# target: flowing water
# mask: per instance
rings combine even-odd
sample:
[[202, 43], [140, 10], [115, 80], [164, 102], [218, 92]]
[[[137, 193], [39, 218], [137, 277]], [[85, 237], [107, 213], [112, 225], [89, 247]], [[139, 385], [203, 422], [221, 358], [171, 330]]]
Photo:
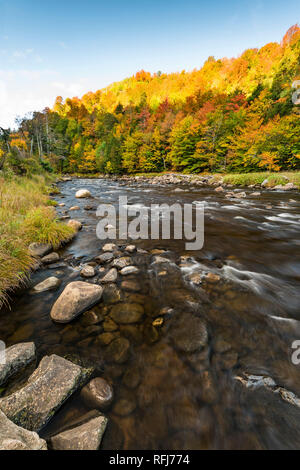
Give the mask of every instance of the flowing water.
[[[300, 408], [283, 401], [279, 395], [264, 388], [246, 389], [235, 377], [244, 372], [272, 377], [277, 384], [300, 396], [300, 367], [291, 362], [293, 340], [300, 339], [300, 252], [299, 248], [300, 198], [298, 193], [264, 191], [260, 197], [251, 196], [248, 189], [246, 199], [227, 199], [209, 187], [198, 188], [191, 186], [184, 192], [174, 192], [175, 187], [132, 183], [126, 185], [120, 181], [81, 179], [58, 184], [62, 193], [54, 198], [66, 206], [57, 208], [61, 216], [70, 206], [79, 205], [81, 210], [69, 213], [85, 225], [73, 242], [59, 252], [63, 262], [37, 271], [32, 276], [30, 286], [14, 296], [9, 309], [0, 311], [0, 337], [8, 346], [21, 341], [35, 341], [39, 358], [54, 353], [96, 367], [95, 375], [104, 377], [114, 386], [115, 402], [107, 413], [109, 424], [100, 448], [107, 449], [267, 449], [300, 448]], [[143, 323], [124, 326], [111, 333], [115, 337], [126, 337], [130, 343], [130, 354], [126, 362], [114, 363], [99, 337], [104, 332], [101, 325], [87, 326], [83, 315], [68, 325], [54, 324], [49, 317], [51, 307], [68, 282], [80, 279], [80, 267], [101, 253], [102, 242], [96, 236], [97, 217], [94, 209], [101, 203], [118, 204], [118, 196], [128, 196], [128, 204], [148, 207], [154, 203], [197, 203], [205, 201], [205, 242], [202, 250], [187, 253], [183, 242], [178, 240], [139, 240], [134, 242], [139, 248], [149, 251], [156, 248], [168, 251], [161, 255], [171, 260], [162, 266], [153, 264], [151, 254], [139, 253], [132, 255], [133, 262], [139, 266], [140, 274], [132, 278], [140, 292], [123, 292], [121, 301], [143, 304], [145, 312]], [[77, 393], [66, 403], [43, 431], [45, 437], [57, 432], [71, 420], [89, 411]], [[193, 318], [199, 318], [207, 323], [208, 343], [201, 351], [192, 353], [178, 346], [178, 335], [194, 337]], [[30, 287], [52, 275], [59, 277], [63, 282], [58, 290], [32, 295]], [[83, 187], [89, 189], [94, 199], [75, 199], [75, 192]], [[162, 309], [167, 313], [161, 326], [152, 326], [153, 320], [159, 316]], [[221, 281], [213, 283], [204, 280], [207, 272], [219, 275]], [[94, 308], [100, 313], [109, 314], [109, 305], [101, 303]], [[203, 277], [200, 286], [191, 282], [190, 277], [198, 273]], [[87, 204], [93, 205], [94, 210], [83, 210]], [[99, 276], [87, 282], [99, 282]]]

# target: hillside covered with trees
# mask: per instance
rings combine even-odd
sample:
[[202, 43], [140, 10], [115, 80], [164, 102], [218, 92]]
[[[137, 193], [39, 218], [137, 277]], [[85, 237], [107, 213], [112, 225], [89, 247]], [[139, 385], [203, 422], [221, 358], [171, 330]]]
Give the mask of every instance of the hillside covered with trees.
[[270, 43], [259, 49], [248, 49], [238, 58], [216, 60], [210, 56], [200, 70], [168, 74], [159, 72], [152, 75], [142, 70], [131, 77], [94, 93], [90, 92], [80, 98], [57, 98], [53, 107], [20, 120], [18, 131], [0, 129], [0, 169], [11, 168], [15, 173], [24, 174], [37, 171], [40, 166], [49, 171], [92, 173], [98, 172], [115, 174], [172, 170], [184, 172], [245, 172], [265, 170], [296, 170], [300, 168], [300, 107], [293, 103], [292, 96], [295, 91], [292, 86], [295, 81], [300, 79], [300, 27], [296, 25], [288, 30], [281, 43]]

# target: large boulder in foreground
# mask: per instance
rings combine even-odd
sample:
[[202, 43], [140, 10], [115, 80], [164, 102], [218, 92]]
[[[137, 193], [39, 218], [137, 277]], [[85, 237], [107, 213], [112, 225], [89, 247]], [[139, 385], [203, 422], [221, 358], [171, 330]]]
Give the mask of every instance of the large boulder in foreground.
[[45, 441], [39, 437], [37, 433], [29, 431], [18, 426], [8, 419], [3, 412], [0, 411], [0, 450], [47, 450], [47, 446]]
[[97, 411], [94, 411], [82, 417], [81, 421], [78, 425], [64, 431], [51, 438], [50, 441], [51, 448], [55, 450], [98, 450], [99, 447], [108, 422], [107, 418]]
[[8, 378], [16, 373], [21, 369], [34, 360], [35, 356], [35, 346], [33, 342], [27, 343], [20, 343], [12, 346], [4, 350], [5, 358], [5, 363], [3, 364], [0, 363], [0, 385], [6, 382]]
[[31, 431], [38, 431], [43, 428], [67, 399], [79, 388], [85, 383], [92, 373], [92, 369], [85, 369], [63, 358], [56, 355], [51, 355], [43, 358], [35, 371], [29, 378], [25, 386], [11, 395], [0, 399], [0, 408], [8, 418], [16, 424]]
[[91, 192], [86, 189], [81, 189], [76, 192], [76, 198], [86, 198], [91, 197]]
[[53, 305], [50, 315], [55, 322], [63, 323], [67, 323], [71, 321], [79, 315], [99, 302], [102, 296], [103, 289], [101, 286], [79, 281], [69, 283], [60, 296]]

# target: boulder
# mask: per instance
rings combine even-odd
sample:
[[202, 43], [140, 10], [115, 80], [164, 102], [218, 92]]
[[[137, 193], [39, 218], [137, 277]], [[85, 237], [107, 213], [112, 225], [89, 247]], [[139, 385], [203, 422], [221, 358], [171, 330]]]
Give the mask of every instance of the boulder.
[[110, 316], [115, 322], [119, 324], [127, 324], [136, 323], [141, 320], [144, 313], [144, 309], [142, 305], [135, 303], [122, 303], [114, 305], [111, 309]]
[[72, 219], [70, 220], [69, 220], [67, 225], [69, 226], [78, 232], [79, 231], [82, 229], [82, 223], [79, 221]]
[[224, 188], [221, 186], [217, 186], [219, 187], [215, 188], [215, 192], [224, 192]]
[[135, 245], [128, 245], [125, 249], [126, 252], [130, 253], [134, 253], [136, 250], [137, 249]]
[[95, 258], [100, 264], [103, 264], [108, 263], [113, 260], [114, 256], [111, 252], [107, 252], [105, 253], [104, 253]]
[[[33, 342], [29, 342], [27, 343], [21, 343], [11, 346], [4, 351], [4, 357], [5, 361], [0, 361], [0, 385], [6, 382], [9, 377], [10, 377], [34, 360], [35, 356], [35, 346]], [[4, 364], [1, 363], [4, 362]]]
[[125, 267], [130, 266], [130, 264], [132, 264], [130, 257], [120, 257], [122, 258], [115, 259], [112, 264], [112, 266], [117, 268], [119, 269], [123, 269]]
[[273, 189], [278, 190], [286, 191], [291, 190], [297, 190], [298, 188], [297, 186], [290, 182], [291, 183], [287, 183], [284, 185], [278, 185], [273, 188]]
[[238, 193], [233, 193], [233, 197], [238, 198], [246, 198], [246, 196], [247, 196], [245, 192], [236, 192]]
[[160, 256], [155, 256], [152, 262], [152, 264], [157, 264], [170, 263], [171, 261], [167, 258]]
[[38, 243], [33, 243], [29, 245], [29, 252], [32, 256], [37, 257], [43, 257], [50, 253], [52, 251], [52, 247], [50, 244]]
[[29, 431], [18, 426], [8, 419], [3, 412], [0, 411], [0, 450], [47, 450], [47, 446], [45, 441], [39, 437], [37, 433]]
[[32, 290], [33, 293], [39, 293], [47, 291], [53, 289], [57, 288], [61, 284], [61, 280], [53, 276], [46, 279], [40, 283], [34, 286]]
[[50, 315], [53, 320], [60, 323], [67, 323], [71, 321], [79, 315], [93, 306], [100, 301], [103, 290], [101, 286], [79, 281], [69, 283], [60, 296], [53, 305]]
[[92, 205], [85, 205], [84, 208], [84, 210], [89, 211], [90, 211], [94, 209], [94, 206]]
[[80, 210], [80, 207], [78, 206], [72, 206], [69, 210], [69, 211], [73, 211]]
[[114, 252], [112, 251], [117, 250], [117, 246], [116, 245], [112, 243], [107, 243], [109, 244], [105, 244], [102, 249], [103, 252]]
[[80, 273], [81, 276], [86, 278], [90, 278], [95, 276], [96, 274], [94, 267], [87, 265], [85, 266], [84, 266]]
[[92, 370], [83, 368], [63, 358], [55, 355], [45, 356], [40, 362], [39, 366], [29, 378], [26, 385], [11, 395], [0, 399], [0, 408], [8, 418], [16, 424], [32, 431], [38, 431], [43, 428], [67, 399], [79, 388], [84, 384], [92, 372]]
[[116, 268], [112, 268], [105, 274], [103, 278], [101, 278], [101, 282], [104, 283], [112, 283], [116, 281], [118, 276], [118, 272], [117, 272]]
[[260, 196], [261, 194], [261, 192], [257, 191], [252, 193], [251, 192], [250, 196]]
[[220, 277], [219, 275], [212, 272], [210, 272], [205, 276], [205, 280], [210, 283], [215, 283], [219, 282], [221, 278]]
[[89, 419], [81, 424], [70, 429], [68, 429], [60, 433], [55, 436], [51, 437], [50, 442], [51, 448], [55, 450], [98, 450], [102, 440], [108, 421], [106, 417], [99, 413], [98, 416]]
[[91, 197], [91, 192], [86, 189], [81, 189], [76, 192], [76, 198], [86, 198]]
[[59, 253], [53, 252], [41, 258], [42, 263], [47, 264], [55, 263], [55, 262], [59, 261], [60, 258], [58, 254]]
[[135, 274], [139, 273], [139, 269], [137, 267], [133, 266], [128, 266], [123, 268], [122, 268], [120, 272], [120, 274], [124, 276], [125, 275]]
[[81, 391], [81, 396], [85, 403], [90, 407], [98, 409], [103, 410], [107, 409], [111, 404], [113, 400], [113, 390], [110, 384], [103, 378], [98, 377], [91, 380]]

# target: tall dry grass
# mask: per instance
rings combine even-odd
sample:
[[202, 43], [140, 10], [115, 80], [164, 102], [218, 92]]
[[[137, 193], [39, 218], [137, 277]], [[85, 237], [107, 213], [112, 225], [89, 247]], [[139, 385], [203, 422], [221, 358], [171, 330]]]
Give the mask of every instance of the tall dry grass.
[[50, 182], [47, 177], [35, 174], [32, 178], [16, 177], [11, 180], [0, 177], [0, 308], [8, 299], [8, 293], [26, 281], [30, 269], [35, 265], [36, 261], [28, 252], [28, 245], [33, 242], [51, 243], [55, 249], [64, 241], [70, 239], [74, 233], [73, 229], [58, 221], [49, 199]]

